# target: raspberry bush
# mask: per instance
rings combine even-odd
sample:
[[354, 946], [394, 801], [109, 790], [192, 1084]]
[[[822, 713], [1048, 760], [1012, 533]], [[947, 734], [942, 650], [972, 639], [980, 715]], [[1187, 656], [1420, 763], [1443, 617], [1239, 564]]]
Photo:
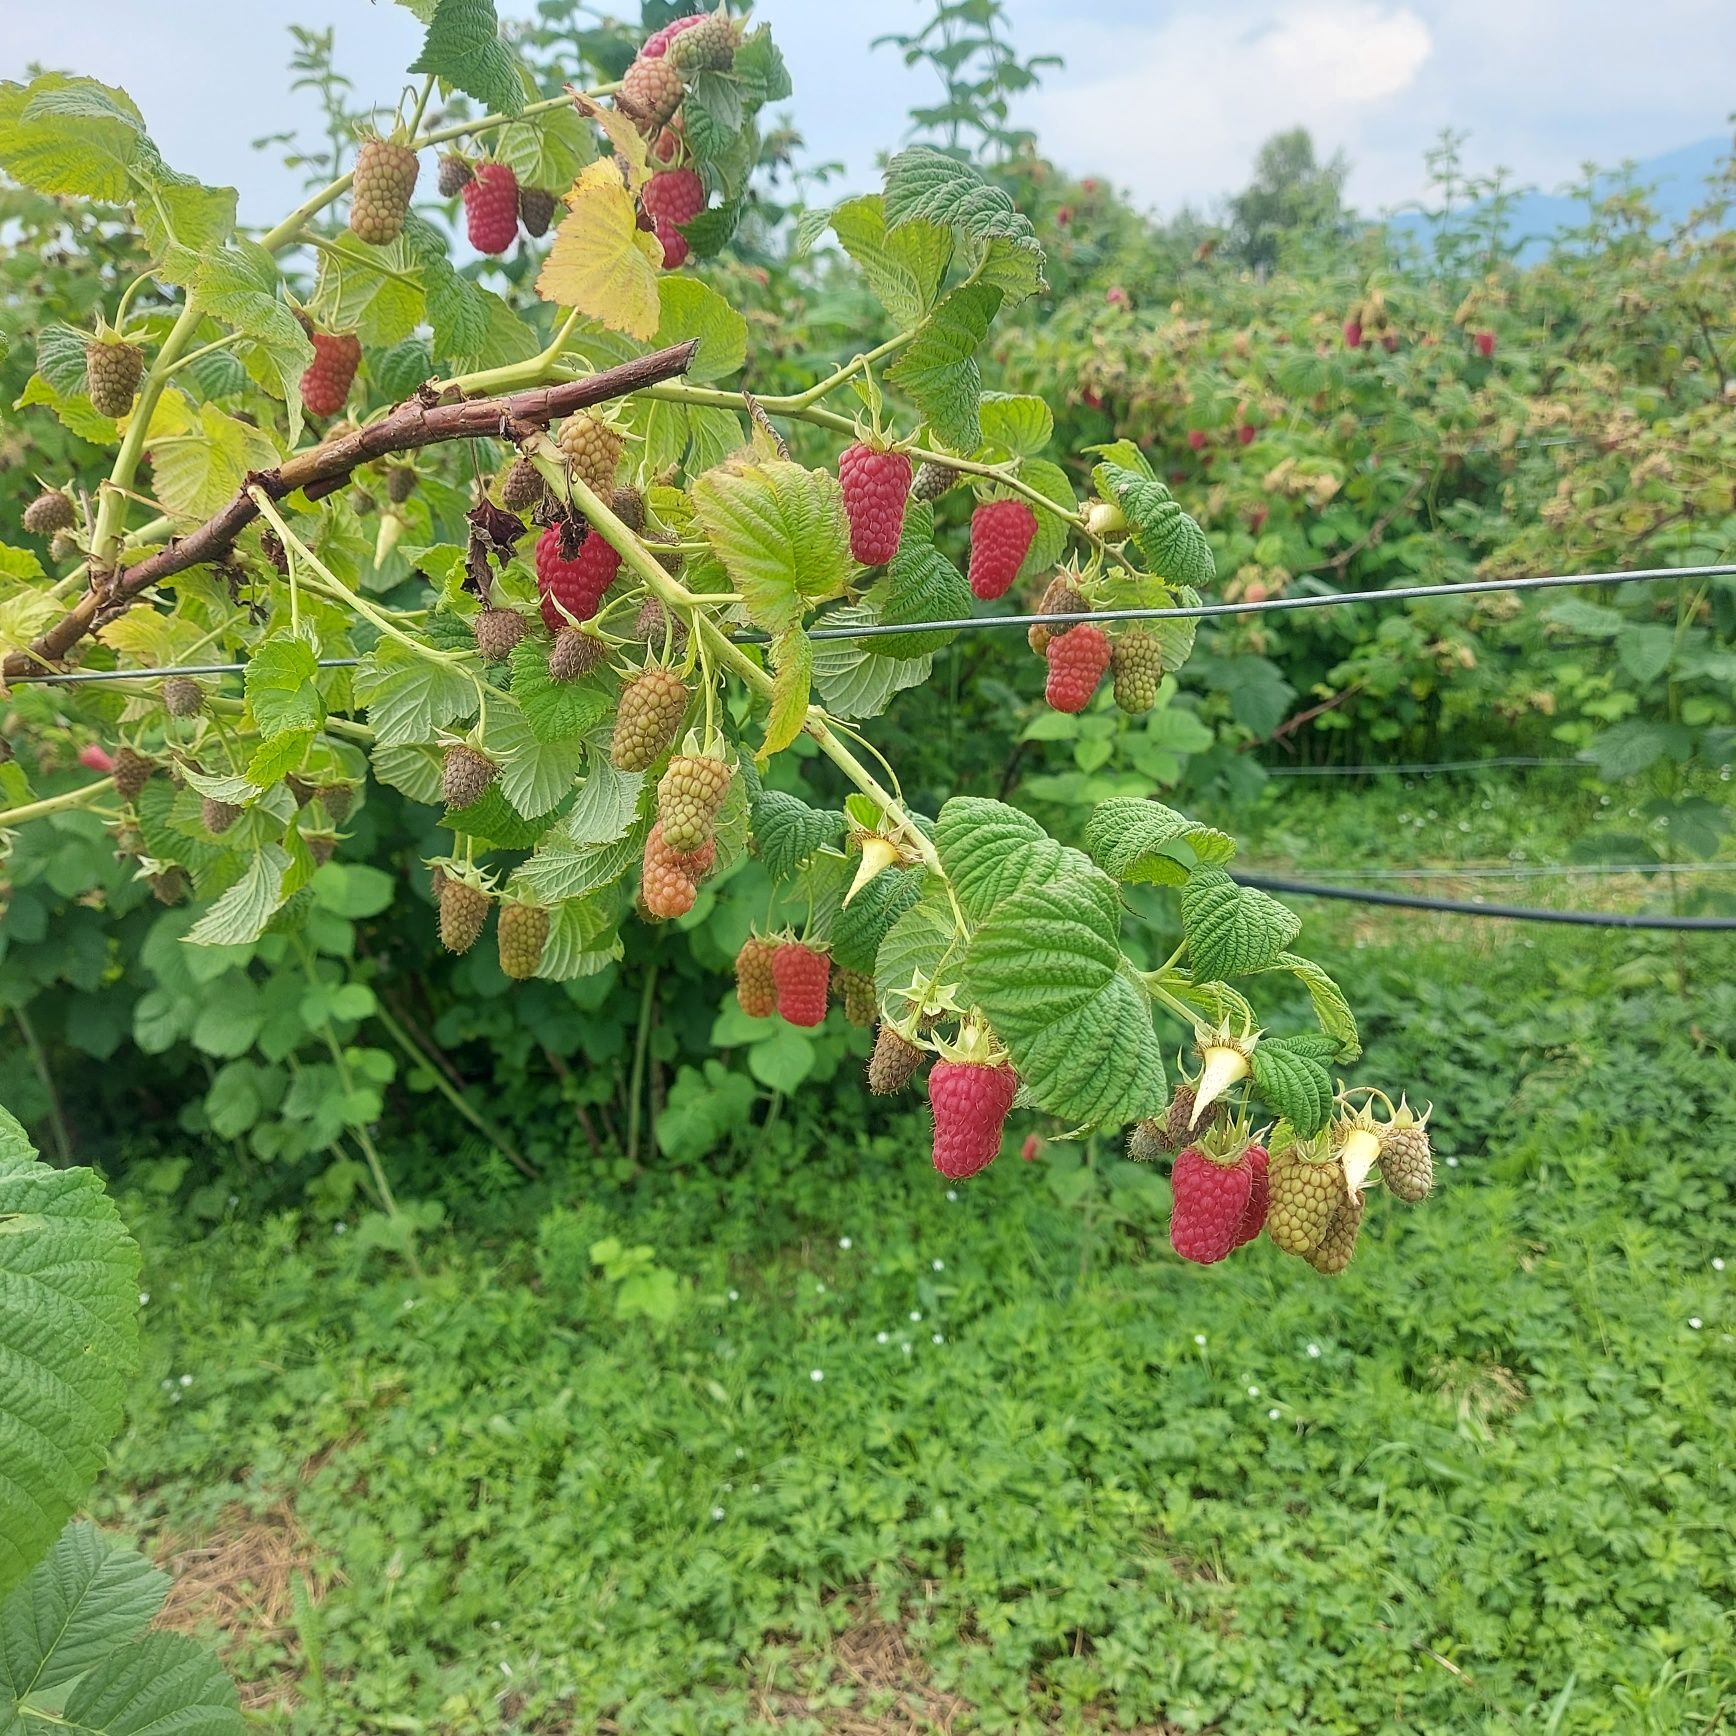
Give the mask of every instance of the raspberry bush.
[[[1190, 1045], [1185, 1158], [1236, 1170], [1235, 1210], [1176, 1243], [1213, 1260], [1245, 1240], [1255, 1151], [1316, 1143], [1340, 1174], [1346, 1206], [1303, 1252], [1330, 1271], [1349, 1259], [1364, 1190], [1386, 1174], [1419, 1193], [1413, 1119], [1392, 1131], [1333, 1076], [1360, 1053], [1355, 1020], [1341, 990], [1295, 947], [1300, 920], [1233, 877], [1231, 836], [1144, 796], [1102, 801], [1068, 841], [1006, 803], [962, 794], [920, 813], [861, 729], [927, 676], [951, 633], [920, 624], [1049, 598], [1063, 612], [1196, 604], [1217, 578], [1207, 539], [1134, 442], [1111, 437], [1058, 457], [1044, 397], [984, 390], [980, 358], [1000, 320], [1045, 289], [1043, 245], [1007, 192], [955, 157], [915, 145], [889, 160], [882, 192], [800, 215], [800, 243], [833, 245], [893, 334], [793, 391], [757, 391], [748, 320], [716, 284], [682, 268], [722, 253], [745, 215], [760, 110], [790, 93], [769, 32], [715, 17], [643, 42], [614, 91], [530, 98], [502, 43], [452, 21], [470, 6], [436, 9], [416, 70], [429, 80], [410, 119], [360, 145], [346, 231], [310, 227], [345, 198], [345, 174], [257, 238], [236, 231], [232, 195], [171, 176], [123, 92], [60, 74], [0, 88], [0, 168], [47, 193], [128, 203], [163, 308], [135, 315], [136, 283], [87, 329], [45, 332], [26, 400], [109, 451], [108, 474], [45, 477], [68, 504], [38, 511], [0, 570], [6, 676], [19, 684], [75, 661], [116, 681], [55, 695], [54, 730], [100, 748], [114, 773], [39, 797], [31, 749], [0, 769], [5, 834], [82, 809], [103, 817], [136, 882], [188, 907], [166, 919], [178, 967], [298, 964], [294, 1023], [260, 1014], [207, 1107], [213, 1125], [276, 1155], [357, 1143], [389, 1212], [391, 1189], [369, 1135], [393, 1059], [352, 1040], [370, 1018], [414, 1048], [372, 988], [346, 978], [347, 925], [394, 894], [344, 856], [381, 785], [438, 817], [431, 922], [448, 951], [470, 955], [493, 920], [499, 969], [513, 983], [579, 984], [616, 961], [628, 921], [704, 923], [712, 895], [756, 859], [772, 908], [740, 962], [742, 1015], [819, 1028], [835, 983], [853, 1019], [878, 1021], [870, 1083], [889, 1093], [928, 1065], [937, 1169], [960, 1180], [993, 1160], [1009, 1115], [1041, 1113], [1069, 1131], [1166, 1120], [1176, 1088], [1165, 1050]], [[1114, 665], [1117, 702], [1143, 712], [1192, 651], [1191, 622], [1117, 632], [1085, 622], [1036, 635], [1056, 709], [1080, 712]], [[462, 242], [410, 205], [421, 156], [443, 146], [437, 189], [463, 201]], [[518, 249], [535, 303], [499, 296], [458, 265]], [[546, 245], [519, 236], [523, 187], [560, 189]], [[950, 490], [971, 520], [968, 577], [936, 541]], [[1260, 1007], [1299, 987], [1315, 1028], [1267, 1035]], [[435, 79], [488, 106], [468, 119], [423, 124]], [[234, 658], [247, 666], [238, 692], [212, 676], [129, 673]], [[283, 1067], [311, 1031], [329, 1052], [309, 1091]], [[43, 564], [36, 528], [53, 522], [78, 558]], [[150, 1040], [186, 1034], [165, 1010]]]

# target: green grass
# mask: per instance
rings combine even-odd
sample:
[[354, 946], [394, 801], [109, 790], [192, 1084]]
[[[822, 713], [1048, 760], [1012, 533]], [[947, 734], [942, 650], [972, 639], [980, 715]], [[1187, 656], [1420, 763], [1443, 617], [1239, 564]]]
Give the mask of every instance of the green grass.
[[[462, 1169], [439, 1184], [458, 1230], [425, 1252], [426, 1282], [314, 1216], [220, 1221], [195, 1235], [166, 1196], [128, 1195], [148, 1251], [147, 1358], [101, 1518], [144, 1537], [217, 1535], [287, 1502], [332, 1588], [281, 1633], [242, 1620], [229, 1634], [236, 1674], [280, 1689], [262, 1724], [294, 1730], [700, 1732], [852, 1729], [1067, 1730], [1699, 1733], [1736, 1714], [1731, 1513], [1736, 1510], [1736, 1212], [1730, 1151], [1736, 1128], [1736, 944], [1695, 937], [1690, 988], [1676, 991], [1677, 949], [1636, 936], [1397, 921], [1309, 908], [1309, 933], [1367, 1010], [1371, 1053], [1355, 1073], [1436, 1098], [1442, 1186], [1419, 1208], [1377, 1195], [1356, 1263], [1334, 1283], [1261, 1241], [1219, 1269], [1184, 1268], [1165, 1245], [1166, 1183], [1107, 1150], [1008, 1154], [949, 1199], [907, 1111], [850, 1132], [795, 1111], [742, 1152], [616, 1181], [586, 1160], [535, 1198], [470, 1200]], [[653, 1249], [648, 1272], [612, 1280], [588, 1256], [605, 1237]], [[616, 1317], [623, 1293], [673, 1318]]]

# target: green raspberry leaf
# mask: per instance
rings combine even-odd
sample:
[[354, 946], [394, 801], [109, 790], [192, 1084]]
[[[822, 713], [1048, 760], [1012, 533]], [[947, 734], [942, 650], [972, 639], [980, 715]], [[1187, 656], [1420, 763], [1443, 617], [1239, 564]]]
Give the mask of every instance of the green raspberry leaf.
[[172, 1730], [185, 1736], [243, 1736], [244, 1728], [235, 1689], [216, 1657], [186, 1635], [160, 1631], [145, 1634], [114, 1649], [74, 1687], [66, 1703], [64, 1722], [70, 1729], [112, 1736], [147, 1736]]
[[[1182, 884], [1194, 866], [1219, 867], [1235, 855], [1236, 841], [1225, 833], [1192, 820], [1158, 802], [1136, 797], [1119, 797], [1097, 804], [1086, 826], [1085, 847], [1092, 859], [1115, 878], [1129, 883]], [[1173, 853], [1175, 846], [1185, 846], [1184, 854]]]
[[[1054, 432], [1053, 414], [1044, 400], [1033, 395], [986, 392], [981, 397], [980, 417], [985, 448], [998, 449], [996, 459], [1006, 456], [1030, 457], [1038, 454], [1049, 444]], [[1066, 493], [1072, 498], [1071, 484]]]
[[325, 721], [325, 707], [316, 687], [318, 664], [315, 651], [305, 638], [284, 637], [263, 642], [254, 650], [245, 673], [245, 696], [252, 716], [265, 736], [317, 728]]
[[662, 316], [651, 345], [662, 348], [695, 338], [699, 341], [686, 377], [697, 383], [723, 378], [738, 371], [746, 361], [747, 329], [746, 319], [714, 288], [694, 278], [672, 273], [661, 278], [657, 287]]
[[1207, 868], [1194, 871], [1182, 893], [1181, 908], [1190, 964], [1196, 982], [1219, 981], [1268, 969], [1301, 929], [1300, 918], [1266, 893], [1238, 885], [1223, 869]]
[[821, 847], [839, 838], [844, 820], [840, 812], [817, 810], [793, 794], [761, 787], [753, 796], [750, 809], [750, 826], [762, 864], [774, 882], [790, 879]]
[[1101, 492], [1120, 506], [1133, 527], [1134, 540], [1151, 571], [1173, 584], [1203, 588], [1213, 581], [1217, 572], [1208, 542], [1196, 521], [1174, 501], [1165, 485], [1150, 476], [1109, 461], [1096, 465], [1093, 476]]
[[881, 941], [873, 967], [877, 991], [882, 999], [900, 1000], [912, 984], [934, 985], [956, 980], [962, 970], [963, 954], [944, 886], [930, 879], [920, 898], [899, 916]]
[[[534, 817], [523, 817], [511, 804], [501, 786], [501, 778], [497, 776], [478, 800], [465, 809], [449, 811], [442, 817], [441, 825], [501, 849], [528, 849], [547, 833], [555, 817], [555, 809]], [[546, 894], [543, 901], [552, 903], [557, 895]]]
[[354, 671], [355, 696], [366, 705], [379, 747], [431, 742], [440, 730], [475, 708], [475, 687], [458, 666], [437, 664], [388, 639], [382, 639]]
[[185, 937], [189, 944], [204, 946], [248, 945], [259, 939], [281, 906], [297, 887], [290, 883], [291, 856], [277, 844], [267, 844], [249, 859], [243, 873], [204, 914]]
[[764, 739], [755, 757], [762, 762], [791, 745], [801, 733], [806, 721], [812, 680], [813, 645], [798, 626], [792, 626], [775, 638], [770, 649], [774, 680]]
[[786, 459], [707, 472], [692, 484], [692, 501], [699, 521], [755, 624], [778, 636], [798, 624], [807, 607], [842, 594], [852, 569], [841, 489], [830, 472], [813, 471]]
[[[53, 1542], [70, 1513], [83, 1499], [103, 1462], [106, 1445], [121, 1423], [123, 1397], [136, 1363], [139, 1252], [95, 1174], [87, 1169], [54, 1169], [38, 1161], [22, 1126], [0, 1108], [0, 1596], [10, 1591]], [[0, 1647], [6, 1646], [13, 1620], [10, 1604], [0, 1615]]]
[[253, 359], [262, 363], [267, 376], [260, 382], [287, 404], [291, 445], [299, 438], [303, 418], [298, 380], [313, 360], [312, 345], [286, 304], [277, 296], [278, 272], [272, 256], [254, 243], [239, 239], [205, 257], [193, 286], [200, 302], [213, 317], [251, 341]]
[[536, 632], [527, 631], [510, 654], [513, 696], [531, 733], [538, 742], [553, 743], [589, 735], [614, 709], [618, 690], [613, 682], [597, 677], [562, 682], [554, 680], [548, 672], [548, 641]]
[[860, 270], [877, 300], [899, 327], [914, 327], [933, 309], [953, 255], [954, 245], [951, 229], [922, 220], [909, 221], [897, 229], [888, 231], [884, 200], [877, 194], [844, 201], [830, 212], [830, 224], [846, 254]]
[[550, 928], [538, 968], [537, 976], [552, 981], [566, 981], [594, 975], [621, 957], [624, 951], [616, 923], [616, 906], [613, 900], [600, 897], [586, 897], [558, 903], [551, 909]]
[[[883, 654], [883, 639], [846, 640], [829, 639], [814, 645], [814, 685], [826, 709], [836, 718], [856, 720], [880, 716], [896, 693], [924, 683], [931, 675], [932, 661], [928, 655], [905, 657]], [[878, 618], [871, 606], [843, 605], [826, 613], [824, 623], [829, 629], [873, 624]]]
[[1289, 952], [1280, 952], [1266, 969], [1277, 971], [1286, 971], [1294, 975], [1308, 991], [1317, 1021], [1326, 1037], [1334, 1041], [1337, 1059], [1346, 1063], [1360, 1056], [1362, 1046], [1355, 1016], [1342, 990], [1323, 969], [1312, 961]]
[[436, 0], [421, 54], [408, 70], [413, 73], [430, 73], [486, 105], [492, 111], [516, 116], [524, 105], [524, 93], [512, 56], [500, 38], [498, 21], [492, 0]]
[[982, 798], [956, 797], [943, 804], [934, 835], [942, 863], [967, 918], [979, 922], [1002, 900], [1023, 888], [1064, 873], [1097, 872], [1088, 857], [1051, 839], [1034, 819], [1005, 804]]
[[131, 196], [130, 170], [142, 150], [150, 150], [141, 113], [124, 91], [87, 78], [47, 72], [26, 86], [8, 82], [0, 85], [0, 166], [18, 182], [39, 192], [123, 203]]
[[922, 221], [956, 230], [982, 245], [986, 254], [984, 279], [1018, 300], [1042, 285], [1042, 252], [1029, 219], [1019, 211], [1008, 193], [987, 181], [974, 167], [928, 146], [917, 145], [896, 154], [887, 165], [885, 203], [888, 232], [894, 232], [909, 222]]
[[944, 446], [956, 452], [973, 451], [983, 443], [980, 419], [981, 375], [974, 357], [1003, 301], [1002, 291], [985, 283], [968, 283], [953, 291], [925, 318], [913, 339], [886, 373], [887, 381], [909, 395]]
[[487, 727], [483, 747], [501, 763], [495, 784], [517, 814], [527, 821], [555, 810], [571, 792], [585, 758], [584, 741], [576, 734], [550, 741], [539, 735], [522, 709], [503, 695], [492, 696], [487, 710]]
[[832, 926], [832, 946], [835, 964], [866, 975], [874, 974], [878, 951], [891, 927], [921, 898], [928, 877], [925, 869], [914, 868], [885, 870], [863, 887], [849, 904], [839, 909]]
[[1255, 1090], [1267, 1106], [1290, 1123], [1297, 1133], [1307, 1138], [1324, 1126], [1331, 1113], [1333, 1098], [1331, 1079], [1319, 1061], [1280, 1044], [1262, 1042], [1257, 1045], [1249, 1061]]
[[[879, 621], [895, 625], [911, 622], [968, 618], [972, 612], [972, 596], [963, 573], [933, 543], [933, 509], [928, 503], [913, 503], [907, 511], [898, 551], [866, 597]], [[954, 631], [929, 631], [916, 633], [878, 636], [860, 642], [869, 655], [895, 659], [913, 659], [930, 655], [956, 638]]]
[[1026, 458], [1019, 466], [1019, 479], [1055, 505], [1056, 510], [1030, 502], [1038, 520], [1037, 532], [1020, 568], [1020, 578], [1029, 578], [1052, 568], [1065, 550], [1071, 528], [1064, 515], [1077, 514], [1078, 505], [1071, 480], [1060, 466], [1046, 459]]

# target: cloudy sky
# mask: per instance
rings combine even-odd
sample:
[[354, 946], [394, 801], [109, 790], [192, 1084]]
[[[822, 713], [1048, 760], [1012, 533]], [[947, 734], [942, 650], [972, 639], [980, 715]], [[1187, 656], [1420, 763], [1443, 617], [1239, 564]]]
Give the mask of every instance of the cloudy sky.
[[[1399, 203], [1422, 191], [1422, 153], [1445, 125], [1468, 131], [1473, 167], [1505, 166], [1548, 191], [1560, 187], [1587, 158], [1609, 165], [1725, 133], [1736, 94], [1736, 2], [1726, 0], [1445, 0], [1007, 0], [1014, 42], [1021, 54], [1061, 53], [1068, 64], [1027, 101], [1019, 118], [1037, 129], [1048, 153], [1069, 168], [1108, 175], [1148, 206], [1208, 205], [1242, 183], [1261, 139], [1298, 122], [1352, 160], [1351, 197], [1368, 211]], [[267, 223], [296, 201], [298, 183], [275, 159], [235, 145], [313, 118], [311, 102], [286, 90], [287, 20], [336, 27], [339, 58], [359, 92], [378, 93], [389, 110], [420, 35], [410, 14], [386, 0], [75, 0], [59, 6], [0, 0], [0, 77], [20, 77], [38, 59], [122, 84], [140, 104], [167, 159], [178, 168], [241, 187], [243, 220]], [[873, 33], [916, 26], [931, 10], [925, 0], [888, 0], [871, 11], [826, 0], [760, 0], [795, 76], [794, 117], [816, 158], [842, 159], [854, 184], [870, 182], [876, 150], [901, 142], [908, 106], [934, 98], [932, 74], [905, 70], [894, 50], [868, 50]], [[501, 0], [502, 14], [529, 14], [534, 0]]]

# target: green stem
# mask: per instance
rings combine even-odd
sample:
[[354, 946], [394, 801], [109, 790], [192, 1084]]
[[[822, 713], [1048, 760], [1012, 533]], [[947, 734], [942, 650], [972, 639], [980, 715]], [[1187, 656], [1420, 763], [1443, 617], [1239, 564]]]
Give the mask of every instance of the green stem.
[[455, 390], [467, 396], [492, 396], [539, 384], [552, 372], [566, 342], [581, 319], [579, 311], [575, 309], [569, 312], [548, 346], [535, 355], [522, 361], [429, 382], [430, 389], [439, 392]]
[[53, 813], [85, 806], [114, 788], [114, 778], [110, 776], [61, 794], [0, 812], [0, 830], [4, 830]]
[[435, 78], [433, 74], [429, 74], [425, 79], [417, 100], [414, 111], [406, 129], [409, 135], [414, 137], [421, 122], [434, 88]]
[[165, 336], [154, 363], [146, 373], [106, 486], [100, 491], [97, 518], [91, 541], [91, 564], [104, 571], [114, 567], [124, 541], [125, 491], [132, 487], [144, 450], [155, 407], [183, 350], [191, 340], [203, 316], [196, 295], [191, 292], [170, 331]]
[[72, 1161], [71, 1147], [60, 1098], [42, 1046], [25, 1009], [21, 1006], [15, 1010], [15, 1019], [25, 1046], [48, 1100], [48, 1115], [55, 1150], [60, 1166], [66, 1168]]
[[655, 958], [648, 964], [640, 1001], [639, 1016], [629, 1086], [627, 1158], [630, 1165], [636, 1165], [638, 1160], [641, 1105], [658, 967]]
[[502, 1133], [484, 1118], [431, 1060], [381, 1001], [377, 999], [375, 1016], [409, 1060], [427, 1067], [436, 1087], [452, 1106], [511, 1164], [530, 1179], [536, 1179], [539, 1172], [505, 1137]]

